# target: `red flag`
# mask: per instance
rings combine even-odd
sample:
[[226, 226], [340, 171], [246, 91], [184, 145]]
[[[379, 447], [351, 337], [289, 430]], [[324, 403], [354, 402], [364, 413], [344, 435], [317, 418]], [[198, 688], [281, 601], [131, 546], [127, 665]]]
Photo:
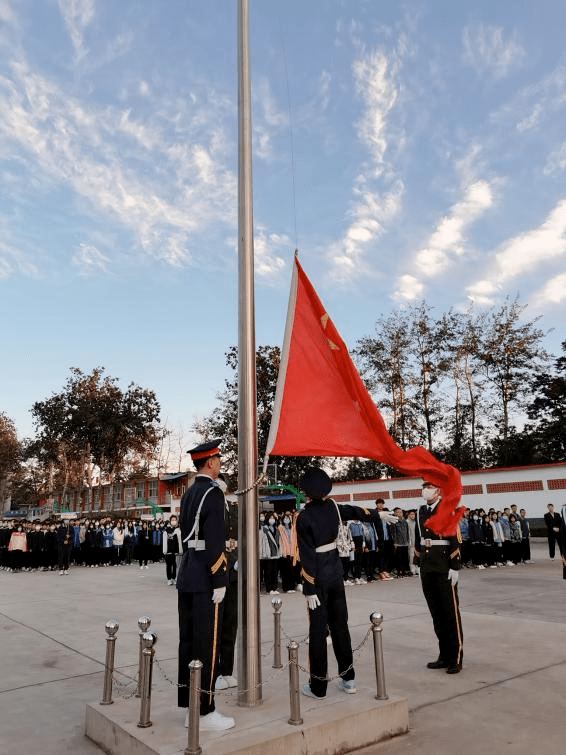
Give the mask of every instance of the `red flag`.
[[285, 337], [266, 455], [297, 456], [358, 456], [383, 462], [405, 474], [418, 475], [442, 489], [442, 501], [429, 523], [432, 529], [442, 535], [454, 534], [464, 508], [457, 509], [462, 491], [460, 473], [453, 467], [439, 461], [428, 451], [420, 445], [404, 452], [392, 439], [351, 358], [347, 348], [300, 264], [295, 256]]

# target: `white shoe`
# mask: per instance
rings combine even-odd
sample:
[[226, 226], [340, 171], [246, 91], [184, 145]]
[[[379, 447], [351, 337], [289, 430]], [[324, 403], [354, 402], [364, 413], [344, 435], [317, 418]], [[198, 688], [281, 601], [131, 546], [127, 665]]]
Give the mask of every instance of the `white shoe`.
[[291, 589], [286, 591], [288, 593], [286, 594], [295, 593], [295, 590], [294, 589]]
[[236, 678], [234, 676], [230, 675], [231, 676], [224, 676], [223, 679], [227, 684], [228, 688], [232, 688], [237, 687], [238, 683]]
[[355, 680], [344, 680], [340, 678], [337, 682], [337, 687], [344, 692], [348, 694], [353, 694], [357, 693], [357, 689], [355, 684]]
[[268, 594], [273, 595], [279, 595], [279, 591], [277, 590], [273, 590]]
[[227, 681], [225, 679], [222, 675], [219, 675], [216, 680], [215, 685], [215, 690], [218, 691], [227, 689], [228, 687]]
[[222, 731], [235, 727], [235, 722], [234, 718], [225, 716], [216, 710], [208, 714], [200, 717], [199, 728], [202, 731]]
[[173, 585], [173, 580], [171, 579], [168, 580], [168, 584], [169, 586]]
[[59, 575], [64, 575], [64, 571], [62, 569], [59, 573]]
[[302, 584], [298, 584], [296, 588], [298, 592], [303, 592], [303, 586]]
[[508, 566], [514, 566], [515, 564], [511, 561], [507, 561], [506, 564]]

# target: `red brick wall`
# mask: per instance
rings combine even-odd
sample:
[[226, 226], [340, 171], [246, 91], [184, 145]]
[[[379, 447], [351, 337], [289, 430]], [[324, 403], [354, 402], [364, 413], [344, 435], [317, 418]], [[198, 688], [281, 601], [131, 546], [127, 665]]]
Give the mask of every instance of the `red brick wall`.
[[364, 501], [371, 500], [376, 501], [374, 500], [378, 498], [382, 498], [385, 500], [389, 499], [390, 497], [389, 491], [370, 491], [362, 493], [353, 493], [353, 501]]
[[471, 485], [463, 485], [463, 495], [478, 494], [483, 494], [483, 488], [481, 484], [475, 484]]
[[393, 499], [412, 498], [421, 498], [421, 488], [416, 489], [409, 489], [403, 490], [393, 491]]
[[521, 481], [515, 482], [487, 484], [486, 489], [488, 494], [497, 493], [526, 492], [533, 491], [543, 491], [543, 484], [541, 480], [534, 480], [532, 481]]

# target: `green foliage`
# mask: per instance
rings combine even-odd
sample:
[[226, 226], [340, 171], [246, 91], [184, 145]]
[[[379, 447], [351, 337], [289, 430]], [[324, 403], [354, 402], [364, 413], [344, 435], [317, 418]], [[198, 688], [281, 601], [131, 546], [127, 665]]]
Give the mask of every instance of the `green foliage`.
[[77, 368], [71, 368], [71, 374], [61, 392], [34, 404], [31, 410], [37, 432], [37, 437], [30, 450], [46, 467], [50, 465], [67, 479], [71, 471], [79, 478], [74, 481], [82, 484], [85, 471], [92, 463], [111, 479], [117, 479], [124, 475], [128, 455], [133, 454], [147, 461], [157, 445], [159, 438], [159, 406], [154, 392], [131, 383], [125, 393], [118, 385], [118, 380], [104, 375], [104, 368], [98, 367], [89, 376]]

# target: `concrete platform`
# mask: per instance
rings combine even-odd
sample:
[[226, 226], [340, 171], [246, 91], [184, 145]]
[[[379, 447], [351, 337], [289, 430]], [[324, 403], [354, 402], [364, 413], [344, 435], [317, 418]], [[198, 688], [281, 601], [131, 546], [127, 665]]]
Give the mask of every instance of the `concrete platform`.
[[[205, 755], [336, 755], [349, 752], [407, 732], [409, 724], [407, 701], [401, 697], [383, 701], [372, 700], [370, 690], [360, 690], [356, 697], [333, 689], [322, 703], [302, 696], [301, 705], [302, 725], [289, 725], [289, 696], [282, 679], [260, 706], [253, 709], [238, 707], [235, 698], [223, 702], [222, 711], [236, 718], [236, 728], [222, 733], [201, 732], [200, 745]], [[178, 755], [187, 747], [187, 731], [178, 725], [183, 712], [160, 703], [151, 714], [155, 722], [151, 728], [138, 728], [140, 701], [134, 699], [127, 701], [119, 701], [111, 706], [88, 705], [86, 713], [86, 734], [110, 755]]]

